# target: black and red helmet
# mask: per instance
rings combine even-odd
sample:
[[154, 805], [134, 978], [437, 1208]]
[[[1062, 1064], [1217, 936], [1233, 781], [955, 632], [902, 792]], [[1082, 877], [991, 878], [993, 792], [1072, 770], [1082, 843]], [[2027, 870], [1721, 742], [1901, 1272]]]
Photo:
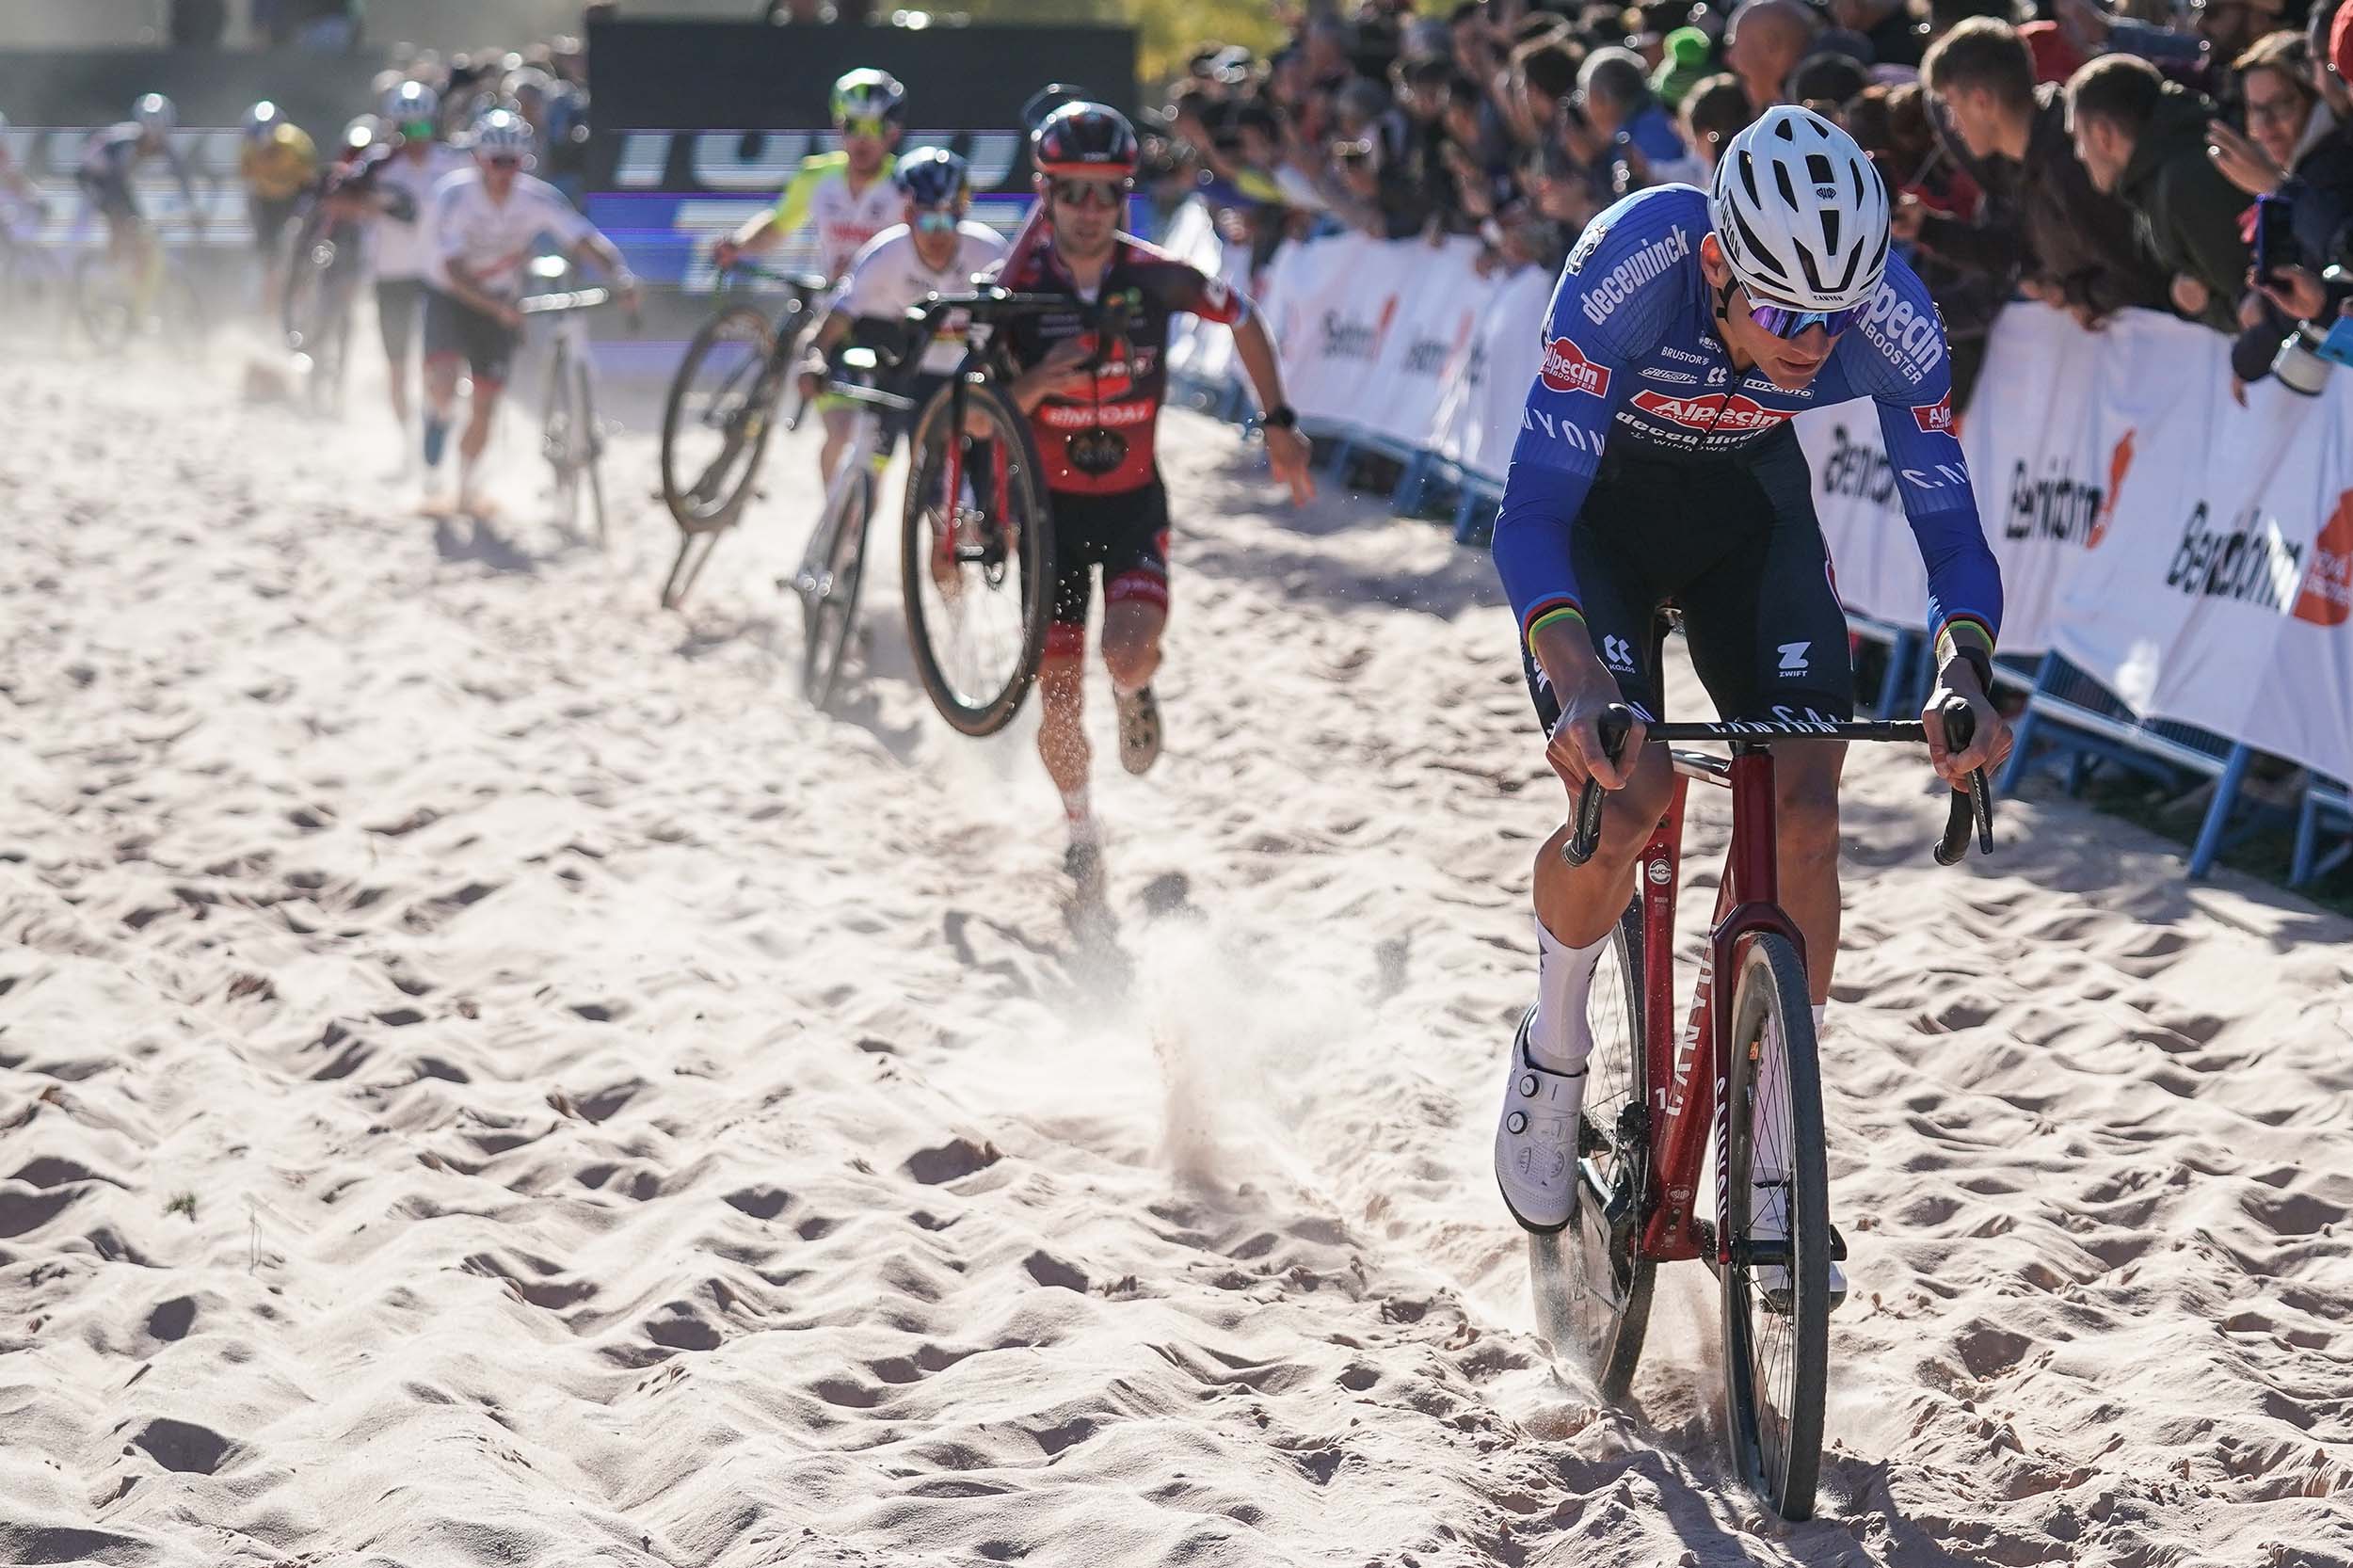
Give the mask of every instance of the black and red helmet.
[[1131, 178], [1140, 158], [1139, 141], [1128, 120], [1116, 110], [1097, 103], [1077, 102], [1059, 105], [1039, 123], [1031, 137], [1031, 153], [1035, 169], [1048, 176]]

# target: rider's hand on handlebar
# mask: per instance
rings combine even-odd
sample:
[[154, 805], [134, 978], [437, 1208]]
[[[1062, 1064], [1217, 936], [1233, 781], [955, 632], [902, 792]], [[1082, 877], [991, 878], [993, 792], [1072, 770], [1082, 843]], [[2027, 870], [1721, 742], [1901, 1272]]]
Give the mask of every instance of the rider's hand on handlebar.
[[733, 267], [742, 255], [742, 248], [732, 236], [722, 238], [715, 243], [712, 252], [713, 264], [718, 269], [724, 271]]
[[[1967, 790], [1971, 772], [1979, 767], [1996, 771], [2013, 747], [2013, 737], [2008, 722], [1993, 708], [1974, 668], [1967, 661], [1956, 655], [1940, 669], [1936, 689], [1931, 693], [1922, 715], [1933, 768], [1940, 777], [1956, 790]], [[1946, 746], [1942, 708], [1956, 696], [1967, 702], [1975, 719], [1975, 732], [1967, 748], [1955, 754]]]
[[1581, 624], [1563, 621], [1543, 629], [1536, 633], [1536, 653], [1562, 711], [1547, 744], [1546, 760], [1565, 784], [1573, 801], [1579, 796], [1588, 776], [1611, 792], [1622, 788], [1631, 779], [1644, 737], [1645, 725], [1637, 717], [1619, 751], [1619, 760], [1612, 763], [1599, 733], [1599, 719], [1607, 706], [1623, 700], [1615, 680], [1592, 651]]

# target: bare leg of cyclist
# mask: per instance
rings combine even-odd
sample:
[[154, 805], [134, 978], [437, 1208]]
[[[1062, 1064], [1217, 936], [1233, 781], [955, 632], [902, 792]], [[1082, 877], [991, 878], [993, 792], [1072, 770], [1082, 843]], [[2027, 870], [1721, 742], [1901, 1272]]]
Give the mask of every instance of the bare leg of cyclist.
[[[1149, 684], [1160, 663], [1162, 635], [1167, 618], [1164, 586], [1157, 598], [1132, 596], [1108, 600], [1101, 648], [1118, 702], [1122, 765], [1138, 776], [1149, 770], [1160, 752], [1161, 736], [1160, 715]], [[1106, 593], [1118, 591], [1118, 584]]]
[[1074, 630], [1058, 623], [1049, 628], [1039, 676], [1042, 716], [1038, 738], [1039, 756], [1063, 800], [1070, 842], [1069, 864], [1074, 876], [1092, 872], [1100, 843], [1088, 795], [1092, 751], [1083, 730], [1083, 627]]
[[438, 495], [442, 489], [442, 463], [449, 428], [454, 419], [456, 388], [462, 367], [462, 357], [453, 354], [429, 355], [424, 365], [424, 390], [426, 406], [423, 425], [422, 450], [427, 495]]
[[840, 455], [848, 446], [854, 435], [857, 413], [855, 408], [826, 408], [820, 414], [824, 432], [819, 461], [820, 494], [830, 482]]
[[1625, 788], [1606, 796], [1598, 851], [1583, 866], [1570, 866], [1561, 853], [1572, 830], [1566, 822], [1541, 846], [1533, 871], [1539, 964], [1538, 999], [1513, 1043], [1495, 1147], [1496, 1175], [1508, 1207], [1523, 1225], [1537, 1231], [1558, 1230], [1574, 1211], [1575, 1160], [1588, 1059], [1593, 1046], [1586, 1007], [1592, 978], [1632, 892], [1637, 859], [1671, 799], [1672, 776], [1663, 746], [1647, 746]]
[[461, 511], [479, 514], [485, 502], [477, 488], [478, 464], [489, 440], [502, 390], [501, 384], [476, 376], [473, 386], [469, 423], [459, 441], [458, 503]]

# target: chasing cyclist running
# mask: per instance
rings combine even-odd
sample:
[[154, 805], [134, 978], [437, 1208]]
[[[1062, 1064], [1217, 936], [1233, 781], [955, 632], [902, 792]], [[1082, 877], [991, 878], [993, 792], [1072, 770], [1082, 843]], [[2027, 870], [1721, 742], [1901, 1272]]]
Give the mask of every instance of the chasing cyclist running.
[[[758, 254], [809, 224], [817, 231], [817, 269], [830, 284], [839, 282], [860, 249], [875, 235], [902, 220], [903, 197], [893, 183], [895, 152], [904, 130], [905, 89], [895, 78], [878, 70], [861, 69], [846, 72], [832, 87], [831, 120], [841, 143], [838, 151], [808, 157], [772, 209], [714, 247], [713, 261], [723, 270], [744, 256]], [[824, 434], [819, 459], [819, 483], [824, 485], [855, 427], [856, 409], [840, 400], [819, 399]]]
[[[1594, 219], [1567, 263], [1548, 310], [1542, 371], [1530, 388], [1494, 536], [1494, 558], [1519, 621], [1524, 668], [1554, 767], [1574, 802], [1589, 776], [1609, 790], [1598, 853], [1580, 868], [1564, 861], [1565, 823], [1536, 855], [1534, 900], [1540, 954], [1538, 997], [1514, 1039], [1493, 1158], [1507, 1208], [1531, 1232], [1560, 1231], [1574, 1213], [1577, 1145], [1588, 1053], [1587, 991], [1596, 964], [1632, 892], [1635, 860], [1667, 808], [1673, 776], [1663, 747], [1644, 747], [1642, 728], [1665, 712], [1651, 631], [1659, 605], [1678, 605], [1692, 662], [1721, 718], [1788, 726], [1852, 718], [1853, 684], [1844, 616], [1834, 591], [1792, 415], [1865, 397], [1875, 402], [1906, 514], [1927, 569], [1939, 680], [1924, 712], [1934, 772], [1954, 786], [2007, 755], [2012, 737], [1986, 696], [2003, 595], [1953, 426], [1945, 336], [1927, 292], [1902, 259], [1889, 256], [1888, 199], [1877, 172], [1846, 133], [1803, 108], [1774, 107], [1725, 149], [1710, 192], [1673, 184], [1628, 196]], [[1777, 752], [1780, 899], [1802, 930], [1817, 1031], [1839, 942], [1838, 786], [1844, 745], [1821, 741]], [[1944, 744], [1940, 704], [1965, 697], [1977, 720], [1974, 741], [1958, 753]], [[1603, 708], [1624, 701], [1640, 720], [1612, 762], [1597, 731]]]
[[380, 207], [374, 236], [373, 262], [379, 332], [388, 363], [388, 388], [405, 466], [411, 450], [409, 417], [411, 376], [408, 360], [429, 288], [427, 275], [432, 238], [429, 226], [431, 193], [440, 182], [465, 168], [466, 158], [440, 137], [440, 98], [433, 88], [418, 81], [403, 81], [384, 93], [379, 112], [398, 136], [397, 150], [374, 175]]
[[146, 222], [132, 184], [142, 164], [162, 157], [178, 186], [191, 225], [200, 230], [204, 226], [186, 162], [169, 139], [178, 123], [176, 105], [166, 96], [150, 92], [136, 101], [131, 120], [93, 133], [86, 144], [76, 176], [78, 184], [107, 225], [109, 256], [119, 264], [134, 269], [143, 304], [152, 303], [161, 274], [162, 251]]
[[1048, 216], [1005, 260], [998, 280], [1015, 292], [1068, 294], [1068, 313], [1020, 318], [1008, 329], [1013, 357], [1023, 369], [1012, 395], [1030, 417], [1043, 464], [1054, 526], [1058, 579], [1039, 672], [1044, 712], [1038, 749], [1065, 806], [1071, 874], [1084, 884], [1100, 872], [1100, 835], [1089, 803], [1090, 749], [1081, 723], [1084, 647], [1094, 568], [1100, 568], [1106, 602], [1101, 645], [1119, 709], [1122, 762], [1131, 774], [1148, 771], [1160, 750], [1160, 721], [1149, 683], [1158, 667], [1169, 603], [1167, 501], [1154, 456], [1154, 434], [1165, 388], [1168, 330], [1177, 312], [1227, 324], [1261, 407], [1270, 467], [1301, 504], [1312, 497], [1307, 446], [1285, 400], [1273, 347], [1248, 299], [1180, 261], [1118, 230], [1140, 150], [1127, 119], [1101, 104], [1073, 102], [1048, 114], [1031, 136], [1034, 184]]
[[520, 114], [499, 108], [484, 116], [472, 133], [475, 167], [451, 174], [433, 190], [428, 265], [434, 287], [425, 306], [424, 329], [426, 400], [424, 439], [428, 510], [440, 510], [440, 474], [461, 368], [471, 368], [472, 388], [470, 422], [459, 440], [457, 511], [481, 516], [485, 505], [475, 488], [476, 465], [488, 443], [496, 409], [520, 339], [522, 315], [518, 307], [526, 264], [542, 238], [553, 238], [574, 258], [590, 257], [612, 279], [626, 306], [635, 309], [637, 283], [617, 248], [550, 185], [525, 171], [536, 156], [536, 137]]

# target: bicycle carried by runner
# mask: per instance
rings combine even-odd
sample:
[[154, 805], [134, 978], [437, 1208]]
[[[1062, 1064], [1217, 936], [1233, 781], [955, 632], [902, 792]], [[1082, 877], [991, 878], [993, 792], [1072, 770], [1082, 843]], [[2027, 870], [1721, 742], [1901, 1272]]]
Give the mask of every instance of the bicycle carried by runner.
[[[783, 273], [740, 260], [720, 276], [723, 293], [734, 280], [763, 280], [784, 285], [788, 297], [775, 316], [750, 302], [726, 305], [696, 332], [673, 378], [665, 402], [660, 450], [662, 499], [680, 532], [679, 547], [660, 594], [663, 608], [678, 609], [691, 590], [720, 534], [738, 523], [773, 434], [807, 339], [822, 312], [814, 308], [830, 285], [823, 276]], [[798, 398], [783, 421], [788, 429], [798, 426]]]

